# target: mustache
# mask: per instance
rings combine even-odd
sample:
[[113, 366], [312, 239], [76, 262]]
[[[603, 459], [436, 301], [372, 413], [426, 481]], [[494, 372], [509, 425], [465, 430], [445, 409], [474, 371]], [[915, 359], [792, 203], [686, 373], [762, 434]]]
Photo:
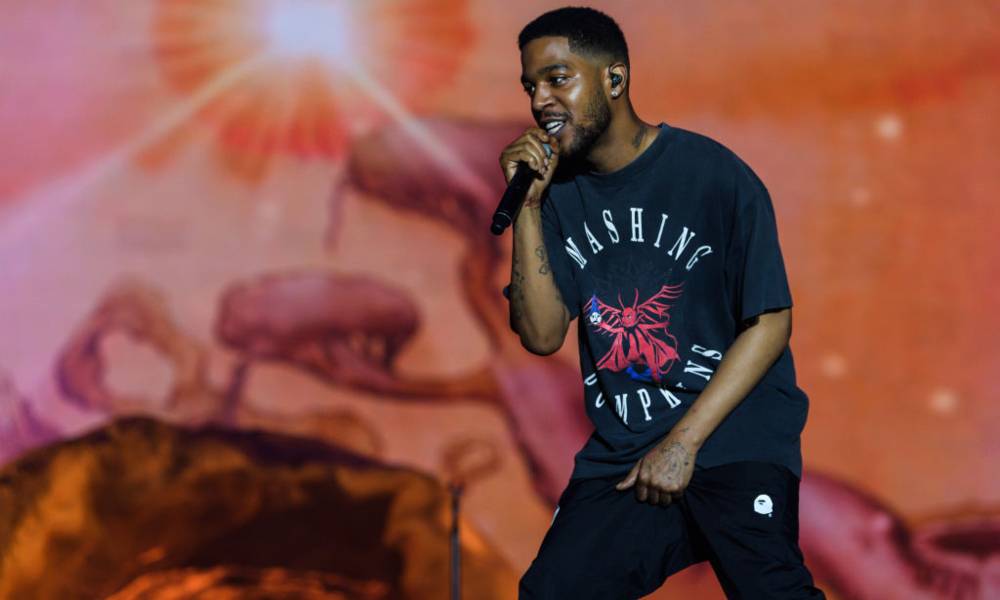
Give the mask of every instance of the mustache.
[[564, 119], [567, 121], [572, 120], [572, 115], [569, 113], [545, 113], [536, 115], [536, 122], [540, 122], [545, 119], [552, 118], [557, 118]]

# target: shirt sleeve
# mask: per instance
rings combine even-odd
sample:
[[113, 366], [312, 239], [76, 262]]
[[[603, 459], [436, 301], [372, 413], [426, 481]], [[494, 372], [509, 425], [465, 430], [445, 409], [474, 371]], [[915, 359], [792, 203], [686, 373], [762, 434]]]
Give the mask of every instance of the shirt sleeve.
[[574, 274], [572, 260], [566, 251], [564, 238], [553, 203], [552, 198], [546, 193], [542, 204], [541, 217], [543, 239], [554, 279], [563, 301], [569, 312], [571, 320], [579, 316], [580, 312], [580, 298], [579, 289]]
[[738, 165], [736, 170], [734, 220], [726, 263], [727, 281], [734, 312], [739, 322], [745, 322], [762, 313], [793, 306], [791, 296], [779, 243], [775, 215], [769, 193], [764, 185], [748, 165], [737, 159]]

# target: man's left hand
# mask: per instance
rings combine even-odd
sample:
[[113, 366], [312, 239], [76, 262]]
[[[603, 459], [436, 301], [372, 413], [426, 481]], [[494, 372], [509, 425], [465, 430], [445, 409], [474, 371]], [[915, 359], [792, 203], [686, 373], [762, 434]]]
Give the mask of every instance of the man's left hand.
[[697, 449], [694, 445], [671, 432], [666, 438], [654, 447], [634, 466], [625, 479], [616, 485], [617, 490], [622, 491], [634, 486], [637, 499], [641, 502], [665, 506], [678, 499], [692, 477]]

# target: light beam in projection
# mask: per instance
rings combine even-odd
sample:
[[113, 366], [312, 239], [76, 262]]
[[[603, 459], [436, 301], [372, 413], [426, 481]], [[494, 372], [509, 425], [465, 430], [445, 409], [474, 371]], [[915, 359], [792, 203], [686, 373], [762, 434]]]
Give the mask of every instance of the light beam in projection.
[[355, 70], [351, 72], [352, 77], [367, 94], [371, 98], [378, 103], [381, 108], [398, 122], [412, 139], [436, 161], [441, 165], [443, 171], [449, 173], [471, 194], [478, 198], [487, 198], [495, 194], [488, 183], [481, 177], [455, 152], [419, 122], [382, 86], [375, 80], [362, 71]]
[[[46, 219], [65, 209], [72, 200], [105, 177], [125, 166], [134, 155], [186, 121], [209, 102], [230, 88], [258, 66], [260, 56], [232, 66], [219, 74], [181, 102], [177, 103], [134, 137], [107, 153], [88, 163], [81, 168], [57, 178], [45, 185], [37, 187], [10, 203], [11, 208], [0, 215], [0, 254], [15, 251], [26, 235], [38, 230]], [[13, 271], [23, 271], [30, 266], [27, 261], [17, 261], [12, 264]]]
[[[170, 17], [192, 25], [185, 41], [181, 30], [169, 25], [160, 42], [171, 48], [188, 45], [217, 48], [200, 54], [166, 52], [175, 56], [170, 68], [185, 72], [209, 70], [213, 76], [186, 92], [186, 97], [125, 143], [80, 168], [28, 193], [11, 203], [12, 208], [0, 217], [0, 252], [15, 250], [27, 233], [64, 209], [86, 189], [127, 164], [136, 155], [179, 127], [190, 126], [195, 116], [209, 113], [224, 123], [242, 122], [240, 140], [251, 146], [274, 146], [276, 132], [285, 127], [285, 141], [296, 136], [321, 137], [317, 131], [328, 127], [336, 106], [322, 106], [324, 93], [316, 100], [317, 88], [335, 91], [348, 86], [353, 106], [361, 103], [374, 106], [402, 125], [416, 143], [456, 178], [470, 193], [482, 198], [491, 194], [490, 188], [462, 159], [416, 122], [407, 106], [370, 71], [383, 70], [389, 58], [370, 53], [371, 44], [356, 44], [351, 31], [366, 31], [370, 35], [381, 24], [369, 22], [382, 13], [387, 31], [373, 37], [385, 39], [409, 26], [395, 6], [380, 12], [371, 6], [363, 16], [352, 10], [348, 3], [331, 0], [264, 0], [238, 5], [224, 1], [205, 6], [183, 1], [171, 3]], [[444, 17], [439, 7], [411, 0], [419, 9], [410, 18], [427, 21]], [[386, 49], [405, 47], [408, 52], [420, 55], [420, 37]], [[27, 261], [18, 261], [20, 271], [29, 268]], [[300, 68], [306, 77], [289, 76]], [[239, 62], [219, 58], [239, 56]], [[276, 108], [269, 115], [261, 106]], [[315, 131], [302, 133], [303, 126]], [[323, 68], [316, 68], [318, 58]]]
[[235, 89], [199, 111], [198, 120], [216, 132], [222, 158], [234, 174], [256, 181], [265, 175], [274, 156], [291, 155], [301, 158], [337, 159], [343, 156], [352, 137], [380, 124], [386, 117], [383, 105], [357, 89], [350, 77], [351, 72], [363, 72], [408, 112], [423, 110], [438, 89], [454, 76], [473, 37], [466, 16], [466, 0], [375, 0], [354, 3], [343, 0], [217, 0], [209, 4], [188, 0], [161, 0], [153, 25], [154, 51], [168, 84], [183, 92], [196, 87], [203, 78], [244, 55], [261, 53], [268, 57], [265, 65]]

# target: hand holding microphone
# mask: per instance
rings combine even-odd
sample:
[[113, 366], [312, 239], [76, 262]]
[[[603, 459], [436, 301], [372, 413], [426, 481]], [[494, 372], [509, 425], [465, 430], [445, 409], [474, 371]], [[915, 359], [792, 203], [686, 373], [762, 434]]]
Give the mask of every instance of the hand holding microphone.
[[540, 128], [534, 127], [526, 130], [524, 134], [509, 145], [500, 155], [500, 164], [505, 173], [508, 186], [493, 217], [491, 231], [496, 235], [500, 235], [512, 223], [514, 216], [522, 202], [528, 206], [537, 207], [541, 201], [542, 193], [549, 184], [558, 163], [558, 147], [555, 139]]

